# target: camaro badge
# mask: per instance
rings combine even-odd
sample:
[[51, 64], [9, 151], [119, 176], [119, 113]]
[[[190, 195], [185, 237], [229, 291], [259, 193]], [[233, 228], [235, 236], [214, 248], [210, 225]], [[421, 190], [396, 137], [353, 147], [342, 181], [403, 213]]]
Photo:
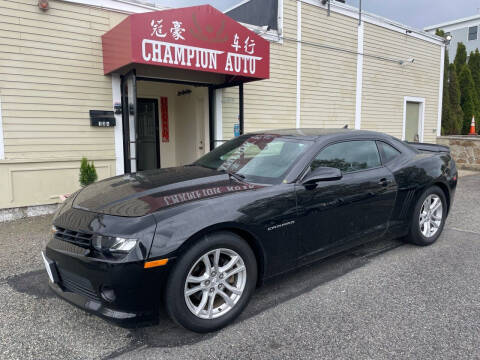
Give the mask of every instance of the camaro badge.
[[290, 221], [280, 224], [272, 226], [267, 228], [267, 231], [269, 231], [277, 229], [294, 224], [296, 222], [293, 220], [291, 221]]

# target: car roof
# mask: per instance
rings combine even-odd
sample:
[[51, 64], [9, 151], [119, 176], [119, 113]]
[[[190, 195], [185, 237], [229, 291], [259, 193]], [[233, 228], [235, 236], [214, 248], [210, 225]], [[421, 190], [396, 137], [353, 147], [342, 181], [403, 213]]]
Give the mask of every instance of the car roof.
[[367, 137], [384, 138], [385, 134], [378, 132], [363, 130], [328, 128], [296, 128], [292, 129], [279, 129], [262, 131], [250, 133], [248, 134], [279, 135], [283, 137], [289, 137], [306, 140], [323, 140], [330, 138], [346, 137], [350, 138], [361, 137]]

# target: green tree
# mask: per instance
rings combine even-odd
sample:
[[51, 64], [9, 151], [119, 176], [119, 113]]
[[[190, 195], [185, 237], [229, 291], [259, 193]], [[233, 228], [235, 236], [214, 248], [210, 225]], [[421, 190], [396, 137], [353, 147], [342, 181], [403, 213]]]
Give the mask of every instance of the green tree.
[[442, 37], [446, 38], [445, 37], [445, 33], [444, 30], [438, 29], [437, 27], [435, 35]]
[[461, 96], [461, 107], [464, 115], [463, 119], [462, 133], [467, 135], [471, 122], [472, 116], [475, 116], [477, 122], [479, 121], [478, 116], [478, 98], [476, 92], [475, 86], [471, 72], [468, 64], [464, 64], [460, 71], [459, 78], [459, 84]]
[[455, 65], [451, 63], [448, 67], [448, 90], [449, 112], [447, 117], [447, 121], [444, 122], [442, 117], [442, 131], [444, 131], [445, 135], [457, 135], [462, 133], [462, 129], [464, 120], [464, 115], [461, 106], [461, 96], [458, 79], [456, 74]]
[[478, 49], [478, 47], [475, 51], [470, 53], [468, 64], [471, 71], [473, 80], [474, 82], [477, 95], [480, 95], [480, 53]]
[[[449, 55], [447, 50], [445, 50], [444, 68], [443, 85], [442, 109], [442, 126], [441, 131], [442, 135], [448, 135], [450, 132], [450, 128], [449, 130], [448, 125], [452, 121], [449, 119], [450, 115], [450, 108], [449, 81], [449, 69], [450, 71], [449, 62]], [[439, 31], [437, 28], [437, 35], [439, 35]]]
[[[441, 131], [442, 135], [449, 135], [455, 133], [451, 122], [455, 120], [450, 118], [451, 113], [449, 85], [449, 72], [451, 68], [449, 62], [449, 55], [448, 50], [445, 50], [444, 65], [443, 85], [442, 110], [442, 122]], [[436, 29], [436, 35], [445, 38], [445, 32], [440, 29]]]
[[467, 58], [467, 54], [465, 45], [463, 43], [459, 42], [457, 46], [457, 50], [454, 61], [455, 66], [457, 71], [458, 76], [463, 67], [466, 63]]
[[96, 181], [98, 178], [95, 167], [93, 161], [90, 164], [87, 159], [88, 158], [83, 157], [81, 161], [81, 163], [79, 181], [82, 187], [88, 186], [90, 184]]

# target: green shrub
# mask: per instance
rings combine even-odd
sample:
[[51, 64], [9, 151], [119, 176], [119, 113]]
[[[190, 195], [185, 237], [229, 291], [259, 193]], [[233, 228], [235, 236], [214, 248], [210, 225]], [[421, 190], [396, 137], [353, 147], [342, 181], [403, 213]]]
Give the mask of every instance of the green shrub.
[[79, 181], [82, 187], [88, 186], [90, 184], [96, 181], [98, 178], [95, 167], [93, 161], [90, 164], [87, 159], [88, 158], [83, 157], [81, 163]]

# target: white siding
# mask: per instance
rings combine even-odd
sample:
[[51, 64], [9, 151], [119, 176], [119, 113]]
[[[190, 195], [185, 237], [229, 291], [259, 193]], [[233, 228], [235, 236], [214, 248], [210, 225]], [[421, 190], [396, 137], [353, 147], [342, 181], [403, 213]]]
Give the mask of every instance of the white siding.
[[441, 46], [392, 31], [375, 25], [365, 24], [364, 50], [365, 54], [376, 54], [396, 59], [402, 59], [415, 58], [414, 62], [401, 65], [397, 63], [365, 56], [363, 69], [362, 128], [390, 133], [395, 136], [401, 138], [402, 136], [404, 96], [425, 98], [425, 109], [424, 142], [435, 142], [438, 116], [438, 96], [440, 77]]
[[[341, 127], [346, 124], [353, 129], [355, 117], [357, 46], [357, 20], [332, 12], [328, 17], [326, 10], [309, 4], [302, 4], [302, 43], [301, 90], [301, 127], [305, 128], [314, 127]], [[319, 44], [349, 51], [347, 52], [309, 45], [310, 44]]]
[[115, 149], [113, 128], [91, 128], [88, 110], [112, 110], [112, 78], [103, 75], [101, 35], [123, 19], [126, 15], [59, 1], [50, 1], [50, 9], [45, 12], [41, 11], [34, 0], [0, 0], [0, 96], [2, 103], [2, 111], [5, 157], [0, 160], [0, 183], [2, 187], [0, 194], [0, 208], [53, 203], [58, 201], [58, 195], [72, 192], [79, 187], [78, 178], [80, 159], [85, 156], [94, 161], [100, 179], [115, 175]]

